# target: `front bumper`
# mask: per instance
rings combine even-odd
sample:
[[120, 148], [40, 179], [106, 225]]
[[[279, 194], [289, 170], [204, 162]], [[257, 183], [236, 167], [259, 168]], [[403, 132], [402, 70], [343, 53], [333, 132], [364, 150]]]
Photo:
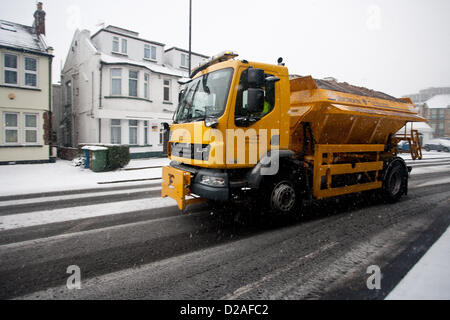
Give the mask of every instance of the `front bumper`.
[[[163, 198], [168, 196], [177, 201], [178, 206], [182, 211], [187, 205], [207, 199], [218, 201], [228, 201], [230, 192], [228, 174], [222, 170], [206, 169], [189, 166], [173, 162], [170, 166], [163, 167], [162, 174], [162, 196]], [[219, 187], [207, 185], [201, 183], [203, 176], [217, 177], [222, 178], [225, 180], [224, 186]]]

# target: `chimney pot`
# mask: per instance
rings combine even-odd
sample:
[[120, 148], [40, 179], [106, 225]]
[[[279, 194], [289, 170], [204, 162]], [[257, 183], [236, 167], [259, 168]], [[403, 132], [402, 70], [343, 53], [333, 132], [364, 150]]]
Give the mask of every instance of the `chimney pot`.
[[43, 3], [38, 1], [37, 5], [37, 9], [34, 14], [34, 25], [33, 25], [35, 33], [39, 36], [41, 34], [45, 35], [45, 17], [46, 13], [43, 9]]

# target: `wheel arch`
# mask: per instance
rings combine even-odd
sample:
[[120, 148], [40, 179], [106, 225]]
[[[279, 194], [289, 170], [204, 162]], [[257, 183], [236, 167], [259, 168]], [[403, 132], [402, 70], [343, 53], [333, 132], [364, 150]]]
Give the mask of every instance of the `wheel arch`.
[[[291, 168], [299, 167], [300, 161], [294, 158], [295, 152], [291, 150], [271, 150], [264, 155], [257, 164], [247, 175], [247, 179], [249, 187], [254, 188], [259, 188], [265, 176], [274, 176], [278, 174], [281, 170], [285, 170], [287, 166]], [[274, 174], [263, 174], [263, 169], [271, 168], [269, 167], [274, 166], [278, 168], [276, 172], [271, 172]]]

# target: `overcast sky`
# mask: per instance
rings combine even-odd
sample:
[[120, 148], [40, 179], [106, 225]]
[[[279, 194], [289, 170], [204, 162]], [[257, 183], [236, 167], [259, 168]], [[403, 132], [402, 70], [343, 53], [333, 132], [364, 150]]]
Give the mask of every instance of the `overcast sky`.
[[[230, 0], [226, 1], [206, 0], [193, 0], [193, 22], [192, 51], [208, 55], [213, 55], [224, 50], [235, 50], [246, 60], [274, 63], [281, 56], [292, 73], [320, 78], [332, 76], [339, 80], [400, 96], [433, 86], [450, 86], [450, 0], [444, 0], [352, 0]], [[188, 48], [189, 0], [132, 0], [122, 1], [100, 0], [43, 0], [46, 17], [46, 28], [48, 40], [55, 49], [54, 72], [54, 82], [58, 81], [61, 62], [65, 60], [74, 31], [78, 28], [90, 30], [92, 34], [99, 29], [99, 23], [111, 24], [139, 32], [142, 38], [165, 43], [167, 49], [173, 46]], [[36, 0], [15, 0], [2, 3], [0, 19], [31, 25]]]

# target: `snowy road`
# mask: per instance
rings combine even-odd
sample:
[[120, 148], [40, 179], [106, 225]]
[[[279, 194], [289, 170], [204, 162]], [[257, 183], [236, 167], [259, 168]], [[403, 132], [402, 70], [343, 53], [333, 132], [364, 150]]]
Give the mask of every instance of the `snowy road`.
[[[224, 214], [231, 209], [214, 209], [202, 204], [190, 207], [185, 215], [181, 215], [172, 200], [159, 198], [160, 190], [158, 181], [138, 185], [113, 187], [73, 192], [49, 192], [40, 197], [7, 195], [0, 197], [0, 298], [41, 298], [198, 299], [264, 299], [349, 298], [380, 299], [385, 297], [450, 224], [450, 159], [437, 156], [420, 161], [407, 161], [413, 168], [408, 196], [395, 204], [381, 204], [378, 198], [370, 196], [347, 196], [315, 203], [309, 208], [301, 221], [261, 219], [235, 223]], [[379, 265], [383, 274], [380, 290], [367, 290], [366, 281], [369, 276], [366, 272], [369, 265]], [[82, 290], [68, 290], [65, 283], [70, 275], [65, 271], [72, 265], [80, 266]]]

